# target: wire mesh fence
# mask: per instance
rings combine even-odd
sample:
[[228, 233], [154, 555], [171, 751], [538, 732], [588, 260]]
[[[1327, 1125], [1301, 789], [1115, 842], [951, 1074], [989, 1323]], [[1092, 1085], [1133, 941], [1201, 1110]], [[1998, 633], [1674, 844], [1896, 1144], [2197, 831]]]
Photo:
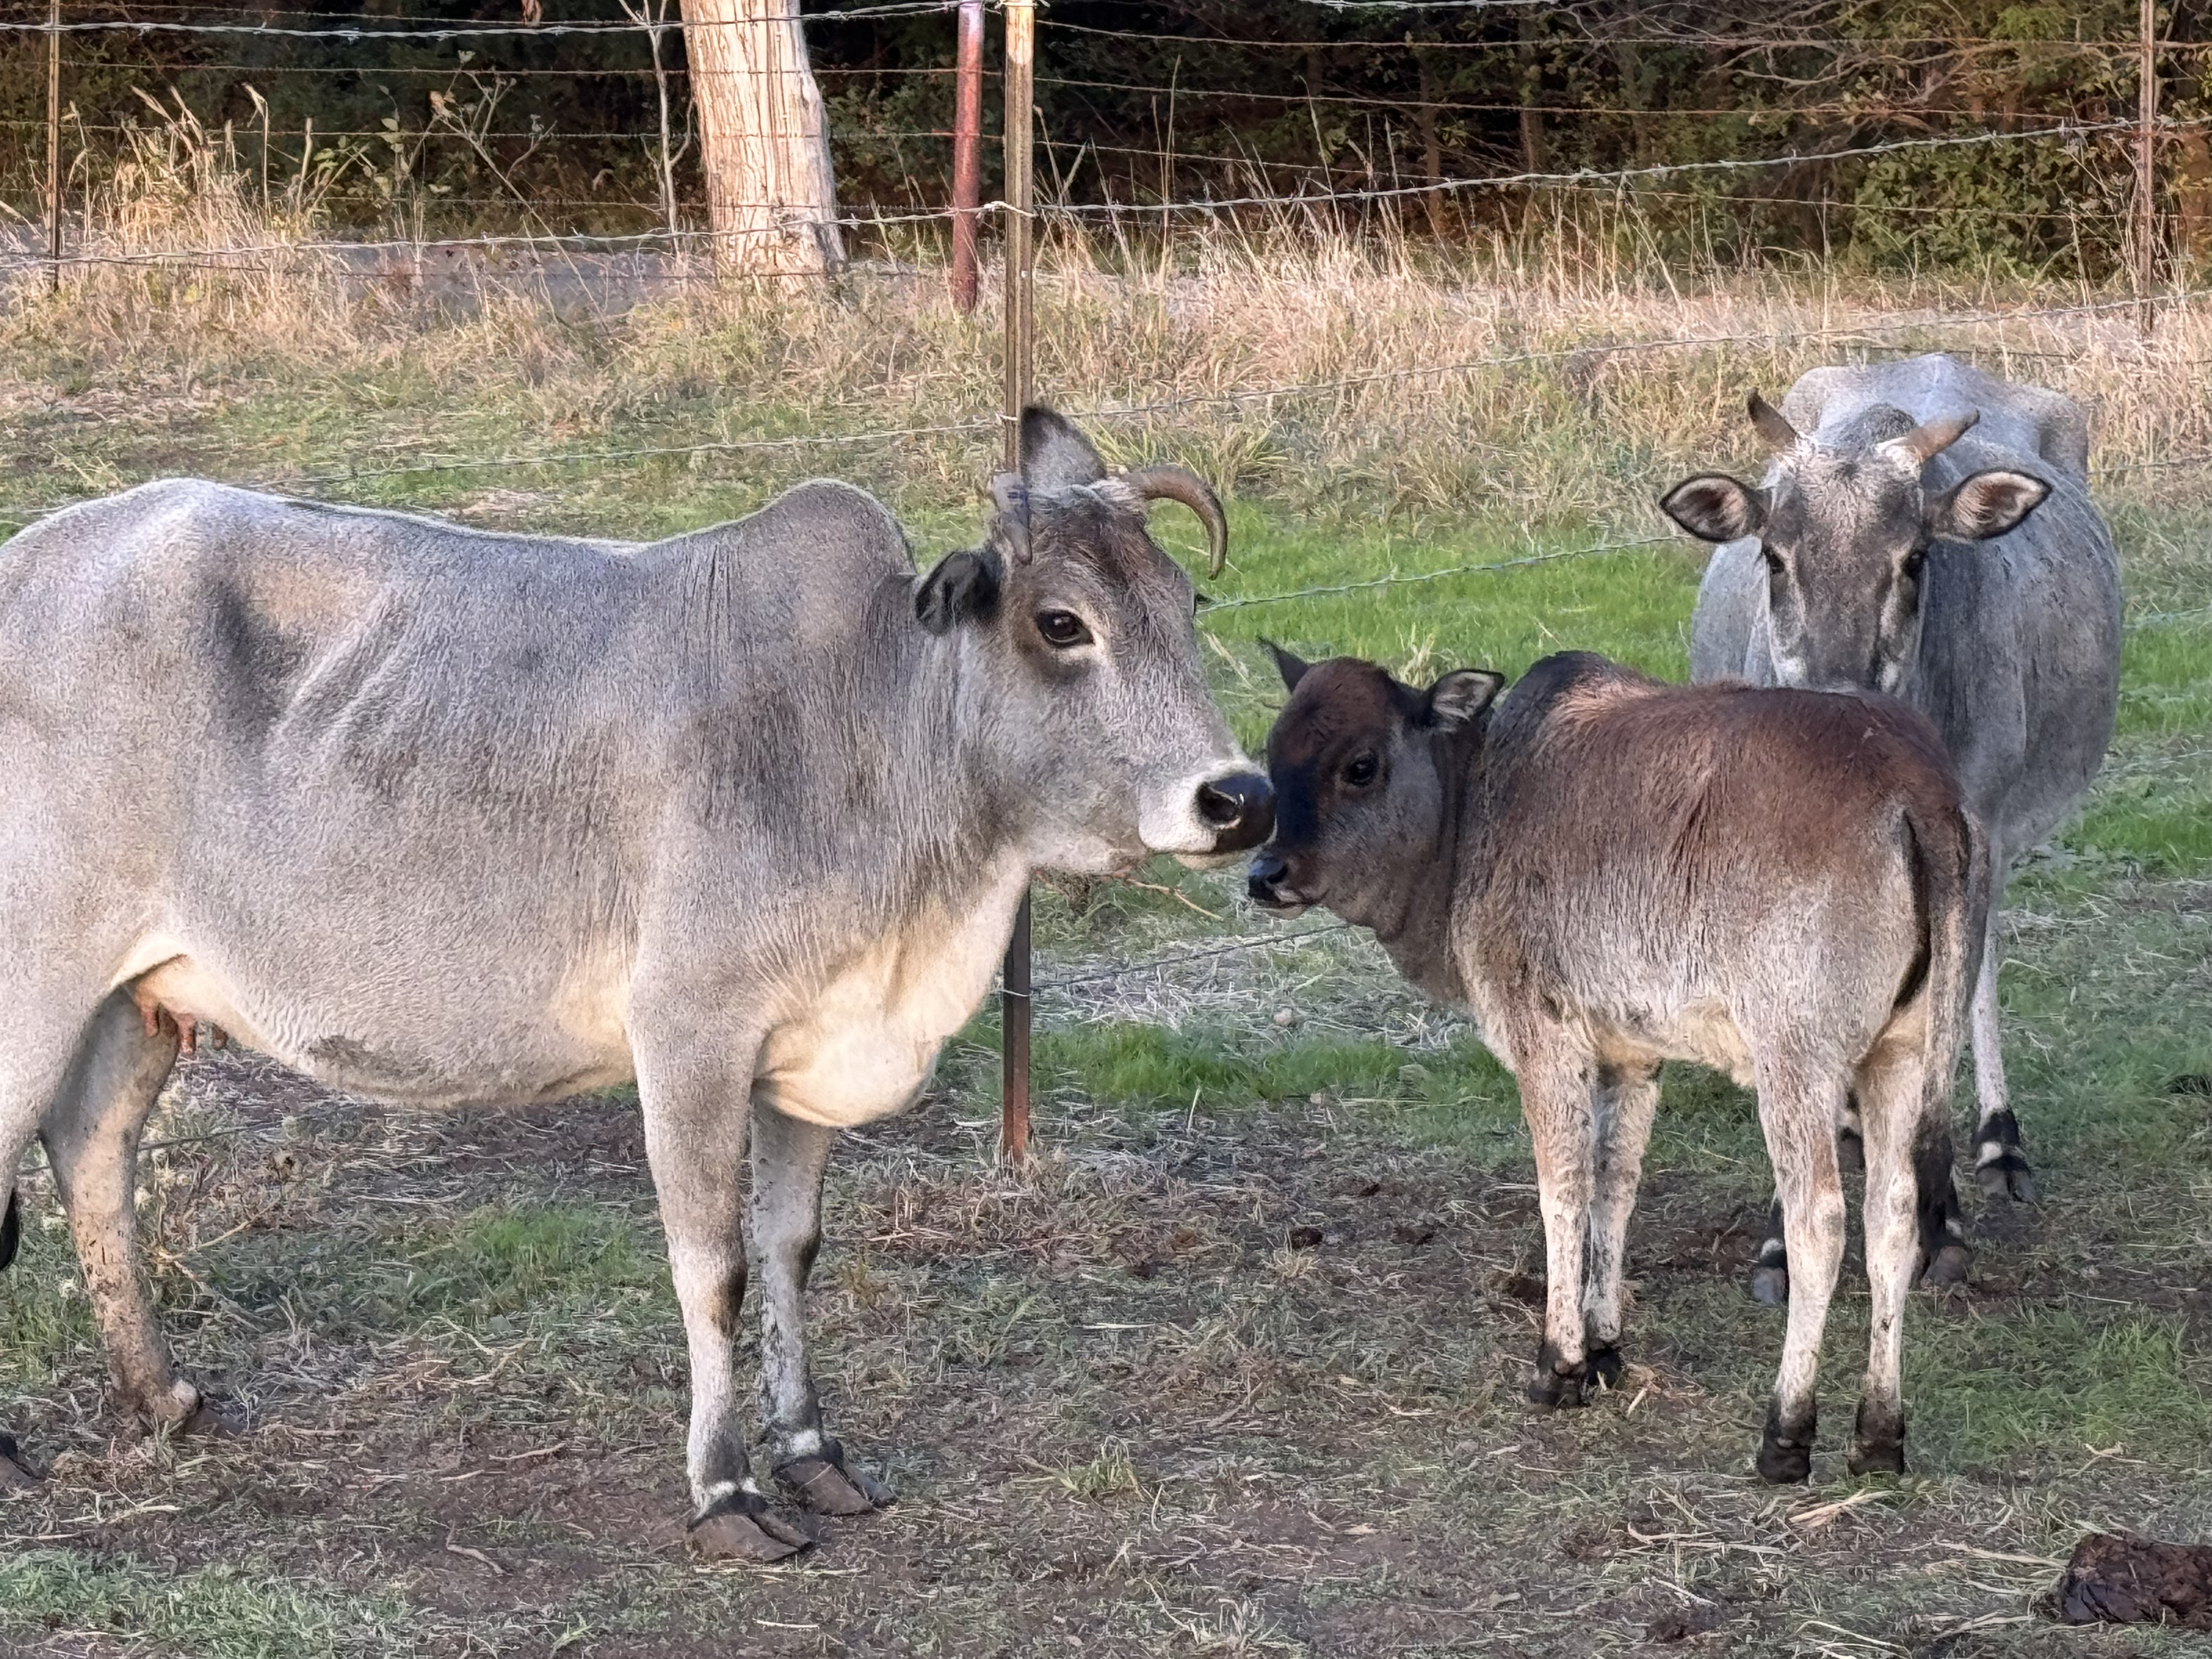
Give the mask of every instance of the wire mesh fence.
[[[1689, 222], [1794, 214], [1820, 227], [1805, 249], [1831, 250], [1830, 218], [1883, 221], [1889, 246], [1931, 218], [2103, 248], [2073, 266], [2073, 297], [2053, 304], [2049, 283], [1982, 304], [1943, 303], [1778, 327], [1610, 334], [1299, 378], [1221, 378], [1115, 398], [1040, 386], [1084, 425], [1124, 430], [1135, 447], [1182, 422], [1229, 423], [1322, 410], [1382, 441], [1410, 399], [1554, 369], [1583, 376], [1662, 357], [1765, 370], [1814, 352], [1857, 360], [1936, 348], [2050, 368], [2132, 359], [2142, 374], [2199, 373], [2204, 363], [2177, 348], [2212, 291], [2195, 282], [2185, 228], [2187, 182], [2176, 174], [2163, 210], [2138, 190], [2137, 153], [2156, 143], [2176, 154], [2212, 125], [2197, 107], [2123, 116], [2115, 106], [1993, 111], [1973, 103], [1813, 96], [1768, 106], [1690, 104], [1656, 112], [1573, 105], [1529, 80], [1530, 40], [1415, 38], [1405, 18], [1532, 11], [1519, 0], [1397, 5], [1312, 0], [1316, 12], [1386, 20], [1359, 39], [1173, 36], [1046, 16], [1037, 87], [1038, 198], [1027, 221], [1046, 251], [1042, 345], [1051, 363], [1056, 281], [1158, 289], [1220, 253], [1347, 239], [1405, 263], [1485, 236], [1506, 251], [1572, 223], [1648, 239]], [[64, 76], [128, 91], [97, 119], [69, 93], [43, 115], [9, 110], [10, 229], [0, 228], [0, 284], [71, 283], [207, 279], [332, 284], [350, 295], [400, 278], [442, 291], [556, 285], [618, 309], [666, 288], [719, 289], [789, 272], [732, 274], [717, 256], [758, 231], [715, 224], [708, 213], [690, 104], [699, 74], [667, 16], [529, 23], [358, 18], [343, 13], [269, 10], [245, 19], [182, 6], [197, 15], [8, 18], [0, 40], [52, 52]], [[981, 458], [1006, 410], [981, 396], [927, 420], [867, 419], [692, 441], [369, 453], [311, 469], [240, 467], [228, 456], [171, 458], [169, 468], [288, 492], [411, 505], [470, 475], [574, 479], [606, 472], [957, 445]], [[895, 196], [844, 199], [816, 221], [848, 238], [853, 256], [825, 290], [854, 305], [887, 284], [936, 285], [957, 216], [949, 170], [954, 6], [923, 1], [807, 11], [810, 27], [889, 21], [941, 32], [941, 63], [816, 66], [821, 80], [927, 85], [933, 119], [866, 120], [848, 143], [927, 144]], [[1622, 516], [1526, 526], [1510, 556], [1346, 569], [1329, 580], [1224, 592], [1206, 616], [1407, 590], [1544, 566], [1653, 552], [1675, 542]], [[1706, 120], [1735, 152], [1588, 166], [1546, 162], [1574, 149], [1520, 131], [1519, 164], [1454, 170], [1440, 123], [1528, 115], [1620, 127]], [[1194, 84], [1157, 73], [1162, 52], [1198, 43], [1260, 64], [1354, 51], [1405, 60], [1400, 92], [1275, 85], [1256, 68], [1243, 84]], [[617, 125], [508, 119], [512, 85], [548, 77], [677, 87], [672, 114]], [[2128, 486], [2212, 465], [2212, 428], [2132, 429], [2098, 462], [2101, 483]], [[1910, 199], [1911, 167], [2002, 167], [2050, 182], [2051, 196], [1936, 205]], [[2138, 41], [2021, 41], [1953, 36], [1881, 42], [1889, 53], [2072, 55], [2122, 76]], [[1830, 36], [1688, 31], [1612, 40], [1733, 54], [1821, 53], [1845, 63], [1873, 48]], [[1212, 110], [1277, 107], [1316, 127], [1373, 119], [1370, 140], [1319, 138], [1309, 159], [1268, 152], [1253, 128], [1209, 130]], [[1024, 1000], [1339, 930], [1255, 936], [1033, 983]], [[280, 76], [343, 90], [368, 76], [410, 87], [404, 113], [362, 122], [359, 98], [288, 93], [282, 118], [262, 85]], [[1103, 94], [1161, 105], [1154, 142], [1102, 137], [1084, 101]], [[0, 526], [24, 525], [101, 489], [0, 501]], [[2157, 263], [2127, 264], [2124, 231], [2150, 222], [2171, 245]], [[151, 40], [191, 43], [188, 59], [132, 64], [121, 48]], [[40, 197], [32, 164], [43, 135], [64, 190]], [[975, 205], [994, 235], [1018, 216], [1005, 197]], [[1436, 58], [1504, 63], [1499, 74], [1445, 74]], [[221, 196], [222, 213], [188, 211], [194, 190]], [[2168, 41], [2160, 50], [2193, 61], [2203, 43]], [[165, 191], [167, 216], [131, 211]], [[1049, 49], [1061, 37], [1083, 46], [1062, 62]], [[2138, 626], [2193, 614], [2147, 611]], [[319, 61], [283, 60], [312, 44]]]

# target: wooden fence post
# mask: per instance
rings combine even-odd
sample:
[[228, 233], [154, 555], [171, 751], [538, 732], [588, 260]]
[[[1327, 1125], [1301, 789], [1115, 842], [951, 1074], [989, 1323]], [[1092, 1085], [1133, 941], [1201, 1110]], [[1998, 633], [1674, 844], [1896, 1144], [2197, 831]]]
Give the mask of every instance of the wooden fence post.
[[[1005, 183], [1004, 359], [1003, 466], [1009, 472], [1020, 470], [1020, 416], [1031, 397], [1034, 263], [1032, 91], [1035, 0], [1006, 0], [1005, 9]], [[1029, 1158], [1030, 1097], [1031, 978], [1031, 902], [1025, 891], [1019, 906], [1004, 967], [1002, 983], [1002, 1085], [1000, 1156], [1009, 1165], [1022, 1166]]]
[[956, 98], [953, 137], [952, 223], [951, 294], [955, 307], [963, 315], [973, 313], [978, 293], [977, 249], [980, 167], [983, 27], [983, 0], [961, 0], [958, 13]]

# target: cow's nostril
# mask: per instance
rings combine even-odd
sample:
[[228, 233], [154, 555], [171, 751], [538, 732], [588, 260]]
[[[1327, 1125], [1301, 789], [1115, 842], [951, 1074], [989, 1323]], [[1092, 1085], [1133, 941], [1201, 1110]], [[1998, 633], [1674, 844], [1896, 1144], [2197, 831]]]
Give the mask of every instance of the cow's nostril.
[[1233, 851], [1256, 845], [1265, 840], [1273, 829], [1273, 790], [1267, 778], [1254, 772], [1213, 779], [1198, 787], [1195, 803], [1200, 817], [1223, 837], [1217, 851]]

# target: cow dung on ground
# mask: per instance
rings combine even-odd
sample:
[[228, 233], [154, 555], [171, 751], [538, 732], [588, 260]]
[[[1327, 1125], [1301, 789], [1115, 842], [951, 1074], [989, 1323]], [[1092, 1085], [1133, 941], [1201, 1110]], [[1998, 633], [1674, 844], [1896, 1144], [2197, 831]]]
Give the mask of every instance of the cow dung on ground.
[[2212, 1546], [2158, 1542], [2124, 1534], [2092, 1534], [2077, 1544], [2055, 1594], [2054, 1616], [2063, 1624], [2138, 1623], [2172, 1625], [2196, 1631], [2212, 1631]]

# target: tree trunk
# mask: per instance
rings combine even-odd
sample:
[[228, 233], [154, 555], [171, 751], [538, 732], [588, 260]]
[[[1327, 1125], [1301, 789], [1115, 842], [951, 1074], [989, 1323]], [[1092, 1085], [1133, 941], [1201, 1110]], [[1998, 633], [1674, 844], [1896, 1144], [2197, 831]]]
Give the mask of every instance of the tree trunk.
[[843, 265], [824, 106], [811, 72], [794, 0], [681, 0], [693, 99], [699, 121], [709, 217], [718, 262], [733, 271], [808, 276], [833, 271]]

